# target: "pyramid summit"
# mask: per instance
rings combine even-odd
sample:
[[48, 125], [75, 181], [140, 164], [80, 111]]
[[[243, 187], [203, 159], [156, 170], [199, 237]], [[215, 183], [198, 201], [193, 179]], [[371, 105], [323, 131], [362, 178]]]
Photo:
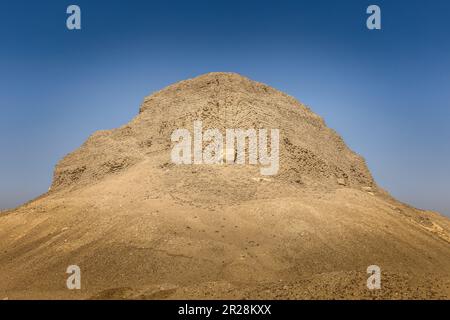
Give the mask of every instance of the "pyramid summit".
[[[0, 297], [60, 299], [205, 299], [309, 299], [314, 298], [381, 299], [437, 299], [450, 298], [450, 220], [435, 212], [417, 209], [398, 201], [377, 186], [362, 157], [350, 150], [339, 135], [305, 105], [283, 92], [234, 73], [209, 73], [195, 78], [175, 83], [145, 98], [135, 118], [120, 128], [95, 132], [77, 149], [62, 159], [55, 168], [51, 189], [42, 196], [0, 216]], [[190, 144], [191, 162], [175, 163], [172, 158], [174, 148], [179, 141], [172, 138], [178, 129], [195, 140], [195, 124], [200, 122], [202, 138]], [[278, 169], [273, 175], [260, 175], [261, 147], [268, 156], [277, 155]], [[81, 290], [68, 290], [66, 284], [68, 267], [81, 272]], [[247, 133], [240, 146], [226, 143], [226, 132], [231, 129]], [[212, 144], [207, 133], [221, 133], [223, 143]], [[381, 280], [368, 285], [372, 270], [381, 273]], [[269, 135], [269, 130], [278, 130], [278, 135]], [[209, 164], [205, 153], [215, 160]]]

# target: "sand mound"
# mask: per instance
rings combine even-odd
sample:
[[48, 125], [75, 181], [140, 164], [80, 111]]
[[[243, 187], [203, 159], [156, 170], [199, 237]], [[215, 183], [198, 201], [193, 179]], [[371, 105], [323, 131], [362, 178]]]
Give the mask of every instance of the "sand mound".
[[[79, 148], [57, 163], [50, 192], [31, 202], [0, 217], [0, 297], [23, 298], [304, 298], [450, 298], [450, 221], [436, 213], [414, 209], [393, 199], [376, 185], [362, 158], [350, 150], [339, 136], [308, 108], [293, 98], [268, 86], [232, 73], [211, 73], [172, 85], [145, 98], [137, 117], [119, 129], [96, 132]], [[172, 131], [181, 128], [191, 129], [196, 120], [202, 120], [203, 129], [253, 128], [280, 129], [279, 171], [273, 176], [261, 176], [258, 166], [248, 164], [196, 165], [176, 165], [171, 161]], [[75, 264], [81, 267], [83, 281], [82, 290], [71, 291], [66, 288], [66, 267]], [[382, 290], [371, 291], [366, 288], [367, 266], [379, 265], [383, 273]]]

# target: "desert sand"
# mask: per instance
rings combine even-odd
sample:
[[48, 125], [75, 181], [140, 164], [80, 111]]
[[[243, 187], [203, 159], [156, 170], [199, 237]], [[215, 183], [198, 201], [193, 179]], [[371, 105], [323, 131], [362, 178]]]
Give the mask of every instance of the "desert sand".
[[[338, 134], [326, 126], [324, 120], [294, 98], [263, 84], [232, 73], [211, 73], [174, 84], [145, 98], [137, 116], [119, 129], [95, 132], [81, 147], [57, 163], [50, 192], [0, 216], [0, 299], [263, 299], [450, 299], [450, 220], [436, 212], [419, 210], [398, 201], [377, 185], [362, 158], [349, 149]], [[201, 120], [206, 128], [280, 128], [280, 169], [276, 175], [262, 178], [256, 165], [176, 165], [171, 162], [171, 133], [178, 128], [190, 128], [194, 120]], [[82, 290], [67, 290], [66, 284], [68, 265], [81, 266]], [[382, 270], [381, 290], [369, 290], [366, 286], [368, 265], [378, 265]]]

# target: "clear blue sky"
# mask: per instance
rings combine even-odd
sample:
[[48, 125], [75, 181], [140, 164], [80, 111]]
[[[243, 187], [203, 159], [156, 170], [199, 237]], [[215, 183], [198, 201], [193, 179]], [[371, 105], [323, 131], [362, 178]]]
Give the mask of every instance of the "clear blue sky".
[[[378, 183], [400, 199], [421, 208], [435, 209], [450, 216], [450, 87], [450, 1], [364, 1], [266, 1], [262, 0], [168, 1], [125, 1], [103, 0], [43, 1], [1, 0], [0, 17], [0, 208], [13, 207], [46, 191], [50, 184], [54, 165], [66, 154], [79, 146], [93, 131], [118, 127], [136, 115], [140, 104], [145, 96], [174, 82], [212, 71], [233, 71], [273, 86], [294, 96], [325, 118], [328, 125], [338, 131], [352, 149], [364, 156]], [[382, 31], [370, 31], [365, 27], [366, 7], [377, 3], [382, 9]], [[71, 4], [79, 4], [82, 12], [82, 31], [66, 30], [66, 7]]]

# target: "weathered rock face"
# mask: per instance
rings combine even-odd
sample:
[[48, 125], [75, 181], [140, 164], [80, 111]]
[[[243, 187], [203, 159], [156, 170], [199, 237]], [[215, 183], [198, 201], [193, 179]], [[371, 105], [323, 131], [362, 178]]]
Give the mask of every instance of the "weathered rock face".
[[[328, 188], [344, 185], [357, 188], [376, 186], [363, 159], [348, 148], [338, 134], [327, 127], [322, 119], [307, 107], [291, 97], [266, 85], [253, 81], [234, 73], [209, 73], [196, 78], [179, 82], [151, 95], [144, 100], [138, 116], [125, 126], [113, 130], [96, 132], [77, 150], [67, 156], [57, 165], [51, 190], [88, 184], [102, 179], [107, 176], [121, 172], [132, 166], [144, 161], [157, 158], [161, 165], [170, 163], [171, 135], [174, 130], [180, 128], [192, 129], [194, 120], [201, 120], [205, 129], [216, 128], [225, 132], [225, 128], [263, 128], [280, 130], [280, 169], [274, 179], [280, 182], [302, 185], [321, 185]], [[244, 169], [253, 170], [247, 163]]]

